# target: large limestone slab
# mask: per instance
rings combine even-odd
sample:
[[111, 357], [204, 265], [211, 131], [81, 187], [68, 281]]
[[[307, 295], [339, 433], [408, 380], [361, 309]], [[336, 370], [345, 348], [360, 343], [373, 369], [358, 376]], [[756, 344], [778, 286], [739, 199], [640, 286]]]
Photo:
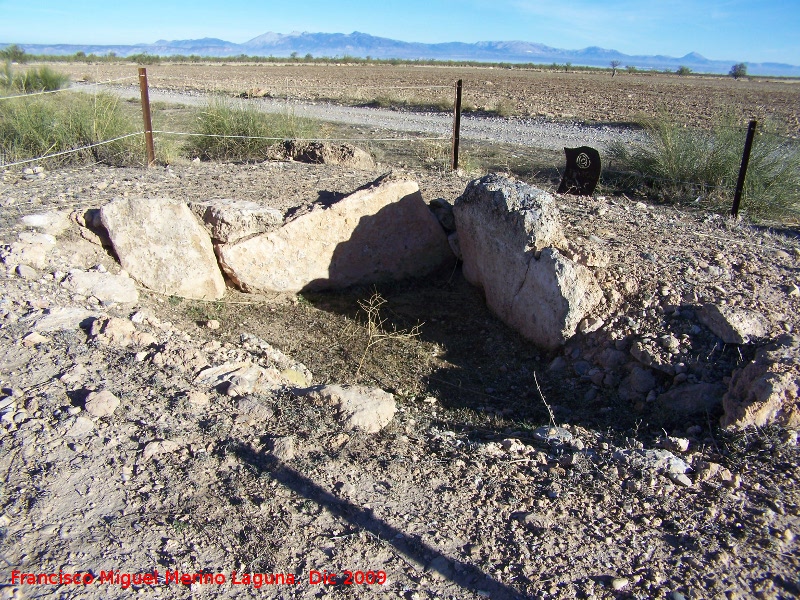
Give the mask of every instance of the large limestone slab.
[[197, 299], [219, 299], [224, 295], [225, 283], [217, 263], [209, 234], [198, 221], [186, 204], [168, 199], [117, 199], [101, 208], [101, 220], [108, 233], [116, 253], [124, 269], [134, 278], [149, 288], [165, 294]]
[[243, 238], [275, 229], [283, 222], [283, 215], [279, 210], [250, 201], [227, 199], [213, 199], [204, 201], [189, 202], [189, 206], [192, 211], [204, 224], [213, 239], [223, 242], [235, 242]]
[[554, 199], [550, 194], [517, 181], [492, 174], [469, 183], [463, 195], [456, 200], [454, 209], [465, 278], [483, 289], [488, 307], [501, 319], [539, 346], [550, 349], [557, 347], [574, 334], [581, 320], [594, 310], [603, 298], [602, 291], [592, 273], [588, 268], [565, 257], [559, 250], [567, 247], [558, 219], [559, 213]]
[[318, 207], [289, 221], [280, 229], [231, 244], [218, 245], [217, 250], [221, 266], [234, 282], [245, 291], [295, 292], [335, 288], [425, 274], [453, 258], [445, 233], [422, 199], [417, 182], [389, 177], [385, 177], [327, 207]]

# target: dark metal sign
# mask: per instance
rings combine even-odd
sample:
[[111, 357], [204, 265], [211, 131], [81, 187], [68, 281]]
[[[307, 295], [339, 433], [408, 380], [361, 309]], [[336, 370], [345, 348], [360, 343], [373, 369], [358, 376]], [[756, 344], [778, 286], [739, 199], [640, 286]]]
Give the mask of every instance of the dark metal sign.
[[591, 196], [595, 189], [599, 180], [601, 165], [599, 152], [594, 148], [584, 146], [576, 148], [564, 148], [566, 156], [566, 167], [557, 193], [562, 194], [568, 193], [576, 195]]

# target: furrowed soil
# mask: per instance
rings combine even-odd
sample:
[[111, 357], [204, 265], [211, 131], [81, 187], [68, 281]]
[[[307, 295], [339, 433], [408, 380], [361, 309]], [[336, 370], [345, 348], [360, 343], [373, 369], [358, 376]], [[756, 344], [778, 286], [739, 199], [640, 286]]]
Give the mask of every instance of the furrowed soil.
[[[241, 94], [251, 90], [263, 90], [269, 97], [375, 106], [388, 105], [452, 110], [455, 80], [464, 80], [464, 108], [468, 111], [499, 112], [502, 116], [511, 115], [593, 123], [632, 123], [644, 116], [662, 114], [690, 126], [709, 126], [726, 114], [739, 123], [754, 118], [771, 124], [784, 133], [800, 135], [800, 81], [771, 79], [735, 80], [729, 77], [685, 76], [645, 73], [618, 73], [613, 79], [609, 73], [567, 72], [496, 68], [363, 65], [331, 64], [190, 64], [148, 65], [148, 81], [151, 88], [188, 92], [217, 92], [225, 94]], [[134, 85], [139, 80], [132, 64], [59, 64], [54, 66], [72, 77], [73, 81], [99, 82], [128, 77]]]
[[[252, 597], [285, 598], [798, 598], [800, 503], [797, 433], [774, 427], [732, 433], [719, 428], [720, 405], [679, 414], [656, 398], [684, 381], [726, 386], [733, 372], [753, 358], [757, 345], [725, 346], [694, 316], [699, 304], [724, 302], [763, 313], [770, 339], [800, 328], [800, 294], [797, 290], [800, 241], [793, 230], [772, 230], [704, 213], [609, 196], [586, 198], [563, 196], [557, 199], [566, 238], [595, 238], [611, 259], [597, 274], [605, 293], [621, 297], [599, 331], [577, 335], [556, 352], [540, 351], [496, 319], [456, 266], [422, 279], [302, 296], [244, 294], [230, 288], [221, 302], [190, 301], [141, 289], [136, 304], [103, 303], [69, 290], [62, 282], [70, 271], [121, 271], [113, 252], [85, 239], [75, 223], [59, 234], [45, 261], [31, 273], [6, 265], [0, 309], [0, 379], [4, 416], [0, 432], [0, 592], [3, 598]], [[435, 83], [459, 77], [494, 83], [473, 100], [478, 106], [515, 92], [525, 111], [618, 122], [635, 117], [628, 78], [648, 90], [648, 107], [657, 108], [671, 88], [693, 122], [702, 123], [723, 105], [744, 111], [758, 97], [760, 109], [797, 132], [797, 84], [782, 82], [737, 82], [719, 79], [597, 75], [400, 67], [158, 65], [148, 68], [152, 85], [184, 90], [234, 92], [291, 79], [345, 87]], [[233, 198], [269, 204], [285, 213], [346, 195], [392, 167], [362, 172], [336, 166], [273, 162], [246, 165], [205, 162], [140, 169], [95, 165], [29, 174], [8, 170], [0, 183], [0, 243], [16, 243], [26, 214], [96, 208], [116, 197]], [[315, 383], [364, 384], [394, 393], [399, 412], [377, 435], [345, 430], [330, 407], [296, 397], [288, 390], [241, 399], [198, 382], [197, 375], [206, 365], [263, 360], [270, 345], [307, 366]], [[33, 334], [38, 320], [65, 307], [126, 320], [156, 341], [148, 345], [106, 343], [86, 326]], [[686, 483], [628, 460], [637, 451], [664, 447], [668, 435], [689, 442], [677, 455], [691, 466]], [[630, 377], [643, 369], [629, 351], [636, 342], [668, 347], [679, 374], [651, 371], [648, 392], [631, 391]], [[419, 182], [424, 200], [458, 198], [470, 178], [462, 173], [395, 169]], [[87, 418], [86, 396], [105, 389], [122, 401], [113, 415]], [[378, 292], [386, 338], [374, 344], [362, 305]], [[103, 79], [129, 74], [130, 65], [61, 65]], [[82, 585], [24, 580], [22, 576], [89, 573], [95, 582]], [[566, 444], [541, 439], [537, 428], [555, 422], [573, 438]], [[157, 583], [127, 577], [157, 571]], [[703, 90], [692, 99], [683, 85]]]

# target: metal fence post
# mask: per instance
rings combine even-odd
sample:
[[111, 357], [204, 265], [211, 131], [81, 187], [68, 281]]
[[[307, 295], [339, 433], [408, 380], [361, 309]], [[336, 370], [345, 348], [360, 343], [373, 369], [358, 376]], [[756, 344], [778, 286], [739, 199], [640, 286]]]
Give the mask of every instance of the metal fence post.
[[742, 159], [741, 165], [736, 188], [733, 205], [731, 211], [731, 216], [736, 217], [738, 216], [745, 180], [748, 165], [757, 121], [751, 120], [749, 123]]
[[458, 80], [456, 84], [456, 88], [454, 108], [453, 133], [452, 140], [452, 169], [455, 170], [458, 168], [460, 133], [461, 107], [462, 101], [462, 80]]
[[142, 110], [145, 132], [144, 130], [147, 156], [147, 163], [148, 167], [152, 166], [155, 162], [155, 157], [151, 117], [146, 67], [141, 67], [138, 69], [139, 75], [140, 90], [141, 98]]

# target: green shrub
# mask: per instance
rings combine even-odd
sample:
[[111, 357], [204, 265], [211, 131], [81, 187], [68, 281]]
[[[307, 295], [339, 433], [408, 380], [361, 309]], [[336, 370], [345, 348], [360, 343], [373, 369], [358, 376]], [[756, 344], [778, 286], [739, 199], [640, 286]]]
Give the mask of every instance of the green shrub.
[[316, 127], [313, 121], [295, 116], [290, 112], [279, 114], [267, 114], [250, 105], [218, 99], [213, 99], [205, 109], [199, 112], [196, 133], [201, 135], [191, 137], [188, 146], [189, 155], [211, 160], [229, 160], [236, 161], [265, 160], [268, 149], [278, 140], [270, 138], [287, 139], [300, 138], [313, 136]]
[[30, 69], [21, 74], [15, 74], [12, 79], [12, 87], [22, 93], [27, 93], [58, 90], [66, 86], [69, 82], [69, 76], [53, 70], [45, 65], [39, 68]]
[[[118, 137], [137, 129], [121, 111], [117, 97], [105, 94], [92, 95], [68, 92], [63, 94], [30, 98], [16, 98], [0, 102], [0, 150], [8, 163], [75, 149]], [[141, 137], [133, 137], [49, 159], [47, 163], [56, 165], [77, 164], [97, 161], [115, 165], [140, 164], [144, 159], [143, 143]]]
[[[707, 207], [724, 213], [730, 209], [740, 166], [745, 137], [744, 130], [724, 120], [709, 131], [696, 130], [672, 123], [663, 118], [645, 120], [641, 124], [650, 137], [650, 144], [641, 146], [618, 142], [610, 146], [607, 153], [617, 169], [627, 171], [635, 180], [643, 183], [660, 199], [677, 203], [701, 201]], [[792, 219], [800, 216], [800, 147], [794, 140], [767, 132], [763, 132], [755, 138], [748, 169], [742, 204], [742, 211], [759, 218], [776, 219]]]

